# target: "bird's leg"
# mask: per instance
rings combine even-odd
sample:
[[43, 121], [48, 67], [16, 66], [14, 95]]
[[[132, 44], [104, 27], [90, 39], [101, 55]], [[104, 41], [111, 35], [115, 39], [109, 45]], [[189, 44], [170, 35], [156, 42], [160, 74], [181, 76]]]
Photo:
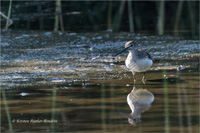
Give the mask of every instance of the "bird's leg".
[[145, 71], [142, 79], [143, 84], [145, 84], [146, 80], [145, 75]]
[[135, 86], [136, 81], [135, 72], [132, 71], [134, 83]]
[[136, 80], [135, 75], [133, 75], [134, 82], [134, 86], [135, 86]]

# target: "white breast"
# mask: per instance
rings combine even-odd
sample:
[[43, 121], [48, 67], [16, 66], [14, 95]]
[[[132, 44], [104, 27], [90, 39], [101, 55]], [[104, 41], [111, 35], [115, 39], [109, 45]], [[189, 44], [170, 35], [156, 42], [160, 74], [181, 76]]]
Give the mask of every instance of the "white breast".
[[140, 72], [148, 70], [151, 66], [152, 66], [153, 62], [151, 59], [147, 58], [139, 59], [135, 59], [131, 58], [131, 56], [129, 55], [126, 60], [125, 63], [128, 69], [134, 72]]

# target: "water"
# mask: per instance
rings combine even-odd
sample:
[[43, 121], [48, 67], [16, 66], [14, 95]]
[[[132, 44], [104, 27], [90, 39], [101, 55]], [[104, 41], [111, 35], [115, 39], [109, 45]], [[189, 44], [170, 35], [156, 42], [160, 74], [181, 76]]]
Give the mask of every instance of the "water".
[[[185, 40], [182, 38], [176, 38], [168, 36], [161, 36], [133, 35], [129, 33], [94, 33], [90, 34], [78, 33], [55, 34], [50, 32], [20, 32], [13, 31], [6, 33], [2, 32], [1, 81], [2, 94], [1, 105], [1, 131], [6, 132], [10, 130], [17, 132], [34, 132], [38, 131], [43, 132], [51, 131], [62, 132], [146, 132], [199, 132], [199, 127], [199, 60], [198, 47], [199, 41], [193, 40]], [[154, 99], [147, 109], [144, 107], [139, 110], [140, 119], [133, 124], [129, 123], [128, 118], [130, 118], [131, 109], [127, 103], [127, 96], [132, 90], [134, 86], [131, 72], [128, 72], [124, 65], [125, 53], [113, 60], [113, 56], [123, 48], [123, 43], [134, 38], [139, 42], [138, 48], [145, 49], [151, 54], [154, 59], [154, 64], [150, 70], [146, 73], [147, 78], [146, 85], [141, 82], [142, 73], [137, 73], [136, 77], [137, 79], [135, 87], [138, 91], [144, 89], [153, 94]], [[141, 102], [136, 98], [137, 103]]]

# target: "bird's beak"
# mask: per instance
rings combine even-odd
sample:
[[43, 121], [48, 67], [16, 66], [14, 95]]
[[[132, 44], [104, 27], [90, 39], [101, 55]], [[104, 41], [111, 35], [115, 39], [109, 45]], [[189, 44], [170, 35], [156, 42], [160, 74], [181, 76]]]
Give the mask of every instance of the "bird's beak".
[[121, 51], [114, 56], [117, 56], [125, 51], [129, 48], [131, 47], [131, 45]]

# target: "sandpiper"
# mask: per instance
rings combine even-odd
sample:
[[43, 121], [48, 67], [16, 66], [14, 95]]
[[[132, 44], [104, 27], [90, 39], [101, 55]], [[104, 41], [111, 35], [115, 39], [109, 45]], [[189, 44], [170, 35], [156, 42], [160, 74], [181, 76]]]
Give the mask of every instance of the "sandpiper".
[[128, 115], [128, 122], [132, 125], [136, 125], [140, 120], [142, 112], [143, 113], [149, 109], [151, 105], [151, 104], [154, 100], [154, 94], [149, 91], [145, 89], [137, 89], [134, 85], [132, 92], [128, 94], [127, 98], [127, 102], [131, 110], [132, 111], [130, 115]]
[[142, 80], [145, 85], [146, 78], [145, 80], [145, 71], [149, 69], [152, 66], [153, 62], [153, 61], [149, 53], [146, 52], [138, 49], [135, 49], [134, 46], [136, 43], [133, 41], [129, 41], [125, 43], [125, 49], [122, 50], [122, 51], [115, 55], [116, 56], [122, 53], [127, 50], [129, 51], [129, 53], [125, 61], [125, 64], [128, 69], [132, 72], [134, 79], [134, 83], [136, 82], [135, 77], [135, 73], [138, 72], [144, 72], [144, 74]]

